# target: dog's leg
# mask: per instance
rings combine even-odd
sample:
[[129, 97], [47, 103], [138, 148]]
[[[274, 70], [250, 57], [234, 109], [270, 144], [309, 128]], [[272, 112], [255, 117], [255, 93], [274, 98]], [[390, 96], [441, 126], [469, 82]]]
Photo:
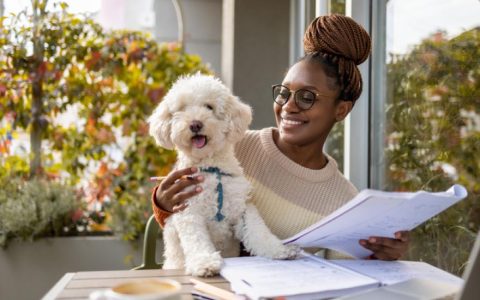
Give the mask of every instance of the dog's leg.
[[165, 259], [163, 265], [163, 269], [183, 269], [185, 266], [185, 260], [183, 252], [178, 235], [177, 231], [172, 223], [167, 221], [167, 223], [163, 231], [163, 236], [165, 248], [164, 253], [164, 257]]
[[186, 215], [174, 219], [176, 228], [178, 229], [179, 237], [185, 256], [185, 264], [186, 272], [191, 274], [194, 276], [200, 276], [204, 277], [217, 275], [219, 272], [223, 261], [219, 251], [216, 251], [215, 247], [211, 240], [205, 221], [200, 216]]
[[239, 223], [235, 226], [235, 232], [238, 239], [242, 241], [247, 251], [248, 251], [253, 255], [261, 256], [278, 259], [286, 259], [295, 258], [299, 252], [299, 248], [294, 245], [284, 245], [270, 230], [266, 225], [255, 207], [251, 204], [247, 204], [245, 212]]

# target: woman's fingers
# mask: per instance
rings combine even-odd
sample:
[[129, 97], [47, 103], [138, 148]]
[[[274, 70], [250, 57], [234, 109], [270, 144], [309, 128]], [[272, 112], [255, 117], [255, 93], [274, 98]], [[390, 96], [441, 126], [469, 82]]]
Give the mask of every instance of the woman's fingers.
[[175, 212], [183, 211], [188, 205], [186, 202], [186, 200], [199, 193], [203, 190], [200, 186], [196, 186], [193, 190], [185, 192], [180, 192], [175, 194], [172, 198], [172, 203], [175, 203], [172, 208], [172, 212], [177, 213]]
[[190, 198], [195, 195], [201, 192], [202, 190], [202, 189], [199, 185], [192, 190], [176, 193], [172, 198], [172, 203], [174, 203], [174, 205], [178, 205], [183, 203]]
[[[192, 187], [204, 181], [204, 176], [200, 175], [196, 176], [194, 175], [197, 171], [197, 167], [192, 167], [190, 168], [186, 168], [173, 171], [161, 182], [155, 196], [156, 202], [162, 209], [172, 212], [182, 211], [187, 206], [183, 205], [187, 199], [202, 191], [200, 186]], [[193, 189], [186, 189], [191, 186]]]
[[173, 206], [172, 211], [174, 213], [176, 213], [184, 210], [188, 205], [185, 203], [184, 203], [177, 205]]
[[[202, 175], [198, 175], [200, 176], [180, 178], [169, 187], [165, 190], [165, 197], [166, 197], [173, 200], [174, 196], [178, 194], [184, 190], [186, 188], [190, 186], [199, 184], [199, 183], [203, 182], [204, 178]], [[174, 204], [178, 203], [178, 201], [175, 201]]]
[[380, 245], [389, 248], [398, 249], [402, 249], [404, 246], [402, 241], [400, 240], [390, 238], [380, 237], [372, 237], [368, 240], [370, 244]]
[[395, 238], [407, 243], [409, 242], [410, 232], [408, 231], [399, 231], [395, 233]]
[[198, 171], [196, 167], [191, 167], [187, 168], [176, 170], [172, 172], [161, 182], [160, 187], [163, 190], [165, 190], [171, 186], [178, 180], [182, 178], [183, 176], [187, 176], [192, 175]]
[[386, 260], [395, 260], [400, 258], [407, 252], [408, 248], [408, 232], [402, 231], [404, 232], [398, 232], [394, 235], [399, 238], [395, 239], [382, 237], [371, 237], [367, 240], [360, 240], [360, 244], [364, 247], [374, 252], [374, 256], [379, 259]]
[[361, 240], [361, 245], [370, 250], [374, 253], [374, 257], [378, 259], [385, 260], [395, 260], [401, 257], [400, 253], [395, 250], [397, 249], [393, 249], [385, 246], [381, 244], [375, 244], [371, 243], [366, 240]]

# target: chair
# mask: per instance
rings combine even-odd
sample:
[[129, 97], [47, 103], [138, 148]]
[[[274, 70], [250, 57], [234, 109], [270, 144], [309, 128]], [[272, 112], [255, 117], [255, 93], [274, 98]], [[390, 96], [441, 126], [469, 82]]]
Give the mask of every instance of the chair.
[[159, 269], [163, 265], [156, 262], [156, 242], [160, 228], [160, 227], [155, 218], [153, 214], [147, 222], [144, 236], [143, 255], [143, 263], [139, 266], [132, 269], [134, 270], [155, 269]]

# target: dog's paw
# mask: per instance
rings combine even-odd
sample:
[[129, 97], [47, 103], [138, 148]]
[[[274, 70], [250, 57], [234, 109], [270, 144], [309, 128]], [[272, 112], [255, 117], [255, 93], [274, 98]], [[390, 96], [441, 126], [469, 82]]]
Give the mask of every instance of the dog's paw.
[[198, 256], [189, 263], [186, 267], [187, 272], [194, 276], [204, 277], [208, 277], [218, 275], [220, 271], [221, 267], [223, 263], [223, 260], [221, 256], [217, 251], [215, 253], [207, 255]]
[[299, 254], [301, 250], [299, 246], [291, 244], [287, 245], [283, 245], [280, 247], [273, 253], [272, 254], [271, 258], [276, 259], [295, 259]]

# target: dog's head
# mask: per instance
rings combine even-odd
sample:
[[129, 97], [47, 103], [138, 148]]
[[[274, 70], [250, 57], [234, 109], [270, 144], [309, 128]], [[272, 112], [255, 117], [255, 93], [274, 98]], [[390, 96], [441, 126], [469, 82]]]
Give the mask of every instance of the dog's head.
[[223, 149], [227, 143], [234, 144], [242, 138], [252, 119], [251, 107], [241, 102], [239, 98], [233, 95], [227, 87], [217, 78], [197, 73], [197, 74], [180, 78], [174, 84], [148, 120], [150, 127], [150, 133], [161, 147], [171, 149], [176, 148], [192, 157], [203, 158]]

